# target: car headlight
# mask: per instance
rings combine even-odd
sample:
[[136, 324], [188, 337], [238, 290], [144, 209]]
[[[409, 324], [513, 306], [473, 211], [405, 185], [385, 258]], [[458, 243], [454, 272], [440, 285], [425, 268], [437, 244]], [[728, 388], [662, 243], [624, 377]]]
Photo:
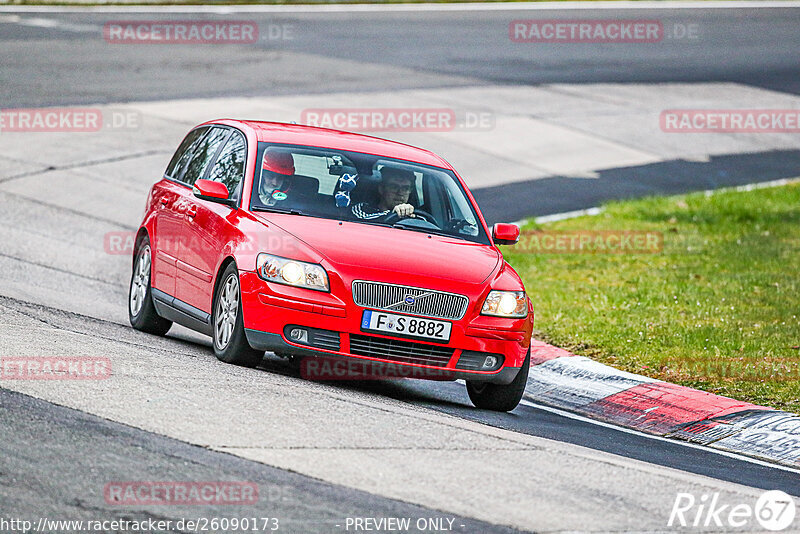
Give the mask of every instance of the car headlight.
[[519, 318], [527, 316], [528, 312], [527, 298], [524, 291], [500, 291], [494, 290], [489, 293], [484, 303], [481, 314], [494, 316]]
[[262, 279], [272, 282], [322, 291], [329, 291], [329, 284], [327, 272], [321, 265], [293, 260], [264, 253], [260, 253], [257, 258], [257, 272]]

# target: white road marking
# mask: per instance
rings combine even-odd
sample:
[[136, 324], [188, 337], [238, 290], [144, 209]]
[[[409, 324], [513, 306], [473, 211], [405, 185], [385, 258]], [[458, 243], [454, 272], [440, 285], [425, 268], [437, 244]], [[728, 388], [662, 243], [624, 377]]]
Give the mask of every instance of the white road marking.
[[[787, 178], [776, 180], [746, 184], [738, 186], [726, 187], [702, 191], [706, 197], [712, 196], [719, 193], [734, 191], [739, 192], [744, 192], [793, 184], [800, 183], [800, 178]], [[537, 224], [542, 224], [585, 216], [593, 216], [598, 215], [603, 212], [603, 207], [593, 207], [586, 209], [560, 213], [536, 217], [532, 220]], [[521, 227], [528, 223], [531, 219], [525, 219], [512, 223]], [[694, 192], [689, 192], [685, 194], [691, 194]]]
[[0, 23], [12, 23], [24, 26], [43, 28], [48, 28], [79, 33], [97, 33], [101, 31], [101, 27], [97, 25], [87, 24], [79, 24], [53, 19], [33, 17], [31, 18], [24, 18], [17, 15], [10, 15], [8, 16], [0, 16]]
[[[592, 216], [600, 214], [603, 210], [599, 206], [591, 208], [566, 212], [536, 217], [533, 219], [536, 224], [542, 224], [584, 216]], [[521, 226], [528, 223], [529, 219], [525, 219], [513, 223]]]
[[732, 191], [743, 192], [755, 190], [782, 186], [796, 183], [800, 183], [800, 178], [787, 178], [785, 179], [781, 179], [764, 182], [758, 182], [737, 186], [715, 189], [703, 191], [707, 197], [719, 193]]
[[520, 404], [542, 410], [567, 418], [599, 426], [650, 439], [674, 444], [696, 449], [761, 466], [777, 469], [793, 473], [800, 474], [800, 470], [750, 457], [689, 442], [645, 433], [635, 430], [592, 419], [560, 409], [544, 405], [523, 399]]
[[60, 21], [52, 19], [32, 18], [26, 19], [21, 19], [17, 22], [21, 25], [31, 26], [35, 27], [52, 28], [56, 27], [60, 25]]

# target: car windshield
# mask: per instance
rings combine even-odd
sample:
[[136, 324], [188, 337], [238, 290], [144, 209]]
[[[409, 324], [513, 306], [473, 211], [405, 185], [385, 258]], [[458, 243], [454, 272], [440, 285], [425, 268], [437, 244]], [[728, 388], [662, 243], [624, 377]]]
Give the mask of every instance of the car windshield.
[[472, 205], [453, 171], [407, 161], [354, 152], [303, 146], [274, 145], [259, 143], [258, 156], [250, 207], [255, 211], [271, 211], [394, 227], [401, 230], [433, 233], [485, 244], [489, 241]]

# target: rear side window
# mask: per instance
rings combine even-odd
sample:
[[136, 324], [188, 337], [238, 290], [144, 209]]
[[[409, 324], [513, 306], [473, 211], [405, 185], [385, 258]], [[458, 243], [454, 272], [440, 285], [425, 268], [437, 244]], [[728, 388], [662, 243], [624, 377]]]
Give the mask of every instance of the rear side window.
[[198, 142], [192, 151], [191, 159], [185, 171], [180, 180], [188, 185], [192, 186], [196, 180], [202, 178], [207, 167], [214, 157], [224, 141], [231, 131], [227, 129], [214, 127]]
[[210, 171], [208, 179], [223, 183], [231, 194], [231, 198], [238, 198], [239, 194], [239, 186], [244, 177], [244, 173], [246, 153], [246, 145], [244, 137], [241, 133], [234, 131]]
[[194, 148], [208, 129], [206, 126], [192, 131], [186, 136], [174, 155], [167, 168], [165, 175], [169, 178], [177, 180], [181, 180], [182, 173], [191, 157], [192, 152]]
[[223, 142], [230, 132], [227, 128], [211, 128], [205, 136], [196, 144], [192, 150], [192, 158], [180, 178], [180, 181], [190, 186], [200, 179], [211, 161], [217, 153]]

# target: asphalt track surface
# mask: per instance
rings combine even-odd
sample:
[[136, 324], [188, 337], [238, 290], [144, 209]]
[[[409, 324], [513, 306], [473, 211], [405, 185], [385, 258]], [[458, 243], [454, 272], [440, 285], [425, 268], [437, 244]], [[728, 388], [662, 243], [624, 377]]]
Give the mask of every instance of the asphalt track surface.
[[[2, 444], [3, 476], [2, 488], [4, 511], [11, 509], [26, 517], [70, 518], [76, 520], [88, 520], [118, 516], [113, 505], [104, 502], [103, 488], [109, 481], [140, 480], [144, 471], [161, 478], [167, 472], [175, 480], [246, 480], [258, 484], [260, 500], [256, 506], [208, 507], [191, 518], [221, 516], [238, 517], [279, 518], [280, 529], [295, 532], [332, 532], [348, 517], [407, 517], [413, 520], [445, 517], [440, 512], [326, 483], [291, 472], [240, 459], [224, 453], [212, 452], [155, 434], [143, 432], [74, 410], [70, 410], [5, 390], [0, 390], [0, 419], [4, 428]], [[130, 521], [171, 520], [175, 523], [188, 515], [166, 506], [154, 511], [128, 510], [121, 516]], [[459, 517], [448, 516], [462, 532], [514, 532], [514, 530]], [[58, 464], [50, 474], [42, 469], [43, 458], [35, 454], [43, 449], [42, 435], [46, 435], [47, 455], [58, 459]], [[58, 477], [49, 476], [55, 472], [61, 473]]]
[[[731, 83], [787, 95], [800, 95], [800, 36], [798, 8], [544, 10], [354, 12], [346, 11], [321, 13], [245, 11], [236, 15], [182, 12], [164, 14], [118, 11], [91, 13], [9, 13], [0, 24], [0, 100], [4, 108], [129, 102], [170, 99], [266, 96], [320, 95], [317, 105], [324, 106], [324, 94], [338, 92], [364, 93], [416, 89], [440, 89], [485, 86], [529, 87], [544, 84], [568, 84], [566, 88], [592, 84], [648, 84], [657, 96], [660, 84], [677, 82], [709, 88], [694, 97], [705, 108], [741, 107], [753, 103], [714, 97], [720, 91], [708, 84]], [[796, 146], [778, 151], [754, 143], [747, 149], [698, 161], [672, 157], [644, 164], [605, 167], [590, 188], [563, 171], [495, 186], [472, 185], [485, 216], [491, 222], [590, 208], [610, 199], [677, 193], [793, 177], [800, 174], [800, 153]], [[99, 38], [105, 23], [138, 20], [229, 20], [233, 18], [256, 22], [260, 28], [259, 43], [248, 45], [190, 46], [145, 46], [109, 44]], [[572, 44], [524, 44], [509, 40], [509, 23], [522, 19], [573, 19], [579, 16], [615, 20], [658, 20], [664, 27], [664, 40], [658, 43]], [[631, 132], [621, 143], [631, 146], [648, 133], [637, 131], [635, 124], [596, 125]], [[613, 87], [606, 95], [601, 88], [595, 96], [598, 109], [615, 96]], [[752, 107], [771, 107], [768, 95]], [[572, 121], [567, 128], [580, 128]]]
[[[763, 489], [780, 489], [800, 497], [799, 473], [576, 420], [525, 403], [508, 415], [472, 409], [462, 384], [409, 381], [317, 384], [304, 381], [286, 364], [268, 356], [259, 370], [244, 370], [217, 363], [205, 339], [177, 327], [165, 340], [133, 332], [124, 322], [129, 260], [86, 253], [83, 236], [119, 229], [118, 223], [84, 211], [78, 191], [70, 208], [2, 191], [3, 207], [0, 253], [0, 355], [109, 355], [121, 379], [83, 386], [4, 383], [0, 395], [0, 511], [5, 517], [90, 519], [209, 516], [278, 516], [287, 532], [338, 532], [345, 517], [449, 517], [462, 532], [507, 532], [509, 527], [540, 531], [663, 531], [677, 491], [721, 492], [732, 502], [748, 502]], [[262, 24], [294, 24], [295, 39], [262, 43], [259, 49], [232, 46], [135, 49], [109, 46], [97, 39], [97, 28], [111, 18], [175, 19], [175, 15], [52, 13], [17, 16], [58, 22], [0, 23], [0, 108], [69, 105], [228, 96], [279, 96], [335, 92], [472, 86], [481, 84], [717, 82], [730, 81], [794, 95], [800, 93], [800, 8], [753, 10], [609, 10], [585, 15], [607, 18], [659, 18], [679, 24], [698, 24], [703, 45], [679, 42], [655, 49], [639, 46], [555, 47], [523, 51], [507, 42], [508, 21], [542, 16], [535, 12], [423, 13], [246, 14]], [[111, 480], [246, 480], [258, 483], [263, 497], [256, 509], [149, 507], [119, 508], [103, 502], [102, 487]], [[606, 196], [557, 177], [478, 190], [480, 202], [490, 204], [510, 192], [526, 201], [528, 215], [589, 207]], [[747, 182], [757, 170], [759, 180], [797, 176], [798, 152], [730, 155], [723, 172], [749, 166], [748, 172], [714, 174], [713, 187]], [[676, 163], [654, 164], [648, 174], [665, 193], [694, 187], [667, 180]], [[61, 243], [50, 251], [33, 251], [46, 236]], [[610, 196], [629, 196], [622, 180]], [[113, 210], [115, 200], [108, 198], [98, 211]], [[574, 13], [554, 11], [547, 17], [574, 17]], [[629, 168], [606, 172], [636, 174]]]

